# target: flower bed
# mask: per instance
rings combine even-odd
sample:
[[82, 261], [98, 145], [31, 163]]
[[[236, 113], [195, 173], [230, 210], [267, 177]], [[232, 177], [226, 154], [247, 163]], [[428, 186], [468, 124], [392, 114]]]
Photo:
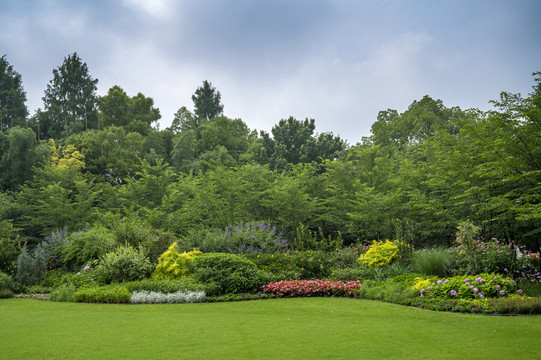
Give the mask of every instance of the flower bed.
[[273, 282], [262, 287], [262, 290], [266, 293], [270, 293], [280, 297], [299, 297], [322, 296], [358, 297], [358, 291], [361, 287], [361, 283], [358, 281], [343, 282], [339, 281], [319, 280], [283, 280], [285, 281]]

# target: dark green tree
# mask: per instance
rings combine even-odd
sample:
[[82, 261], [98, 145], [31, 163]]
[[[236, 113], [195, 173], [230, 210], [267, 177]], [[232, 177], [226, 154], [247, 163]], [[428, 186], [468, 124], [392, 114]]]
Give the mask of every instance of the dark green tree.
[[53, 78], [48, 84], [43, 97], [45, 112], [43, 117], [40, 121], [42, 138], [57, 138], [66, 137], [74, 133], [89, 129], [96, 129], [98, 126], [97, 107], [97, 97], [96, 93], [98, 80], [91, 77], [89, 73], [87, 64], [80, 59], [77, 53], [73, 53], [64, 59], [63, 65], [53, 70]]
[[221, 95], [211, 83], [205, 80], [202, 87], [197, 88], [195, 92], [192, 96], [192, 100], [194, 104], [194, 111], [195, 117], [199, 119], [199, 123], [210, 120], [216, 116], [222, 115], [224, 106], [221, 102]]
[[5, 55], [0, 58], [0, 131], [3, 131], [10, 127], [13, 127], [18, 125], [23, 126], [28, 114], [27, 108], [25, 104], [26, 100], [26, 94], [23, 88], [21, 76], [20, 74], [16, 72], [6, 59]]

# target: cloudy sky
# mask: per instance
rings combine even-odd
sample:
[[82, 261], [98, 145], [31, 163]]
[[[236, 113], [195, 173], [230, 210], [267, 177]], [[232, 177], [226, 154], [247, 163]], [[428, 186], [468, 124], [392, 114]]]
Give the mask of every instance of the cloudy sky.
[[221, 92], [225, 116], [243, 119], [250, 128], [269, 131], [281, 118], [316, 118], [316, 132], [332, 131], [354, 144], [370, 134], [370, 128], [380, 110], [393, 109], [403, 112], [414, 101], [426, 95], [442, 100], [447, 107], [490, 109], [489, 100], [498, 98], [500, 91], [528, 94], [533, 84], [532, 72], [541, 70], [541, 0], [220, 0], [94, 0], [90, 1], [52, 0], [35, 1], [17, 0], [0, 0], [0, 52], [22, 77], [31, 114], [43, 105], [41, 98], [54, 69], [60, 66], [67, 55], [76, 52], [87, 64], [92, 77], [99, 79], [98, 93], [103, 96], [112, 85], [120, 85], [131, 97], [139, 92], [153, 98], [162, 115], [161, 128], [169, 126], [177, 109], [183, 106], [192, 107], [191, 94], [207, 79]]

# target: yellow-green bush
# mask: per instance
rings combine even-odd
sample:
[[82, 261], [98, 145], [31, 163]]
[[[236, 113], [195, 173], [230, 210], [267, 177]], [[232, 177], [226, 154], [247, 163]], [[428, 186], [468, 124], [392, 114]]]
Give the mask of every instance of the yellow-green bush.
[[184, 276], [189, 275], [190, 271], [188, 265], [193, 258], [201, 254], [201, 251], [195, 250], [188, 252], [179, 253], [177, 249], [177, 243], [175, 242], [160, 256], [157, 267], [151, 277], [158, 279], [164, 279], [168, 278], [172, 279]]
[[422, 289], [429, 289], [427, 288], [431, 285], [432, 281], [431, 279], [427, 279], [420, 277], [416, 277], [414, 286], [412, 286], [412, 289], [417, 291], [421, 292]]
[[383, 241], [374, 241], [367, 252], [359, 257], [358, 262], [360, 264], [372, 268], [378, 268], [391, 263], [399, 258], [399, 251], [398, 242], [392, 242], [388, 240]]

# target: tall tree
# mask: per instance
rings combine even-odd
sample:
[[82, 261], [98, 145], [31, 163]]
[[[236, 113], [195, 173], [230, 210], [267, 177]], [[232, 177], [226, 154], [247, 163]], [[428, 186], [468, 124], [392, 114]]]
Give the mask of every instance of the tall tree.
[[96, 93], [98, 80], [90, 77], [87, 64], [80, 59], [77, 53], [73, 53], [64, 59], [63, 65], [53, 70], [53, 78], [47, 86], [43, 98], [46, 115], [42, 118], [40, 122], [49, 123], [42, 128], [47, 128], [47, 133], [43, 134], [50, 138], [66, 137], [74, 133], [89, 129], [97, 128], [97, 97]]
[[221, 102], [221, 95], [211, 83], [205, 80], [202, 87], [197, 88], [197, 89], [192, 97], [192, 100], [194, 104], [194, 108], [195, 116], [200, 120], [198, 122], [207, 121], [215, 117], [223, 114], [223, 110], [224, 106]]
[[21, 77], [8, 62], [5, 55], [0, 58], [0, 131], [3, 131], [9, 127], [12, 127], [18, 125], [23, 125], [28, 114], [27, 108], [25, 104], [26, 98], [26, 94], [23, 88]]

